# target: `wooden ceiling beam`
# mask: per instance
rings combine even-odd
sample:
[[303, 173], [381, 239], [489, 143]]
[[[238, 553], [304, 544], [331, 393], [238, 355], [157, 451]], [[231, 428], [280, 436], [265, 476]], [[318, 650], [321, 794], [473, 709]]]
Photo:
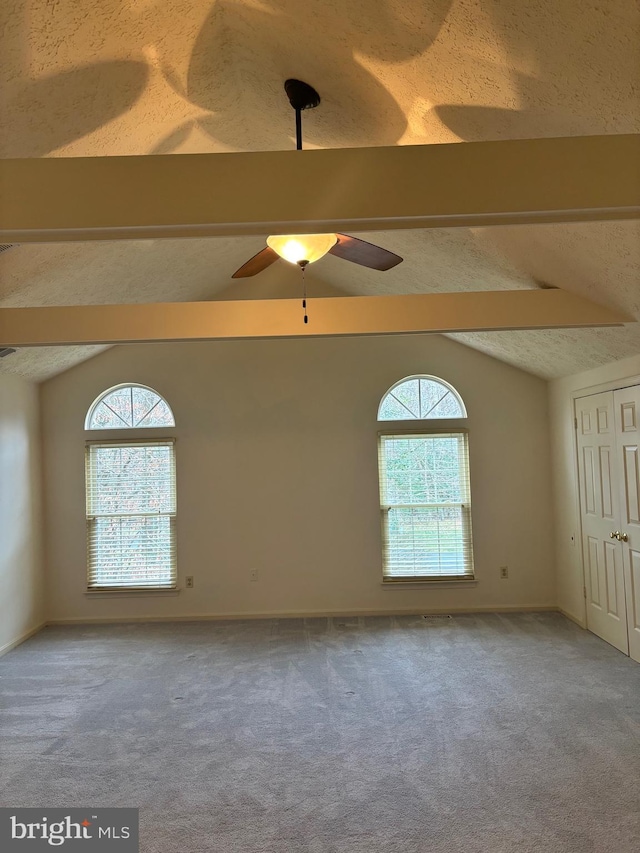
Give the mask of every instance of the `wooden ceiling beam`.
[[584, 327], [621, 325], [633, 318], [562, 290], [518, 290], [394, 296], [314, 298], [308, 301], [309, 324], [304, 325], [300, 299], [287, 299], [54, 307], [0, 308], [0, 346], [11, 347], [230, 339], [373, 335]]
[[640, 135], [613, 135], [373, 148], [114, 157], [0, 160], [0, 243], [50, 241], [350, 231], [623, 219], [640, 217]]

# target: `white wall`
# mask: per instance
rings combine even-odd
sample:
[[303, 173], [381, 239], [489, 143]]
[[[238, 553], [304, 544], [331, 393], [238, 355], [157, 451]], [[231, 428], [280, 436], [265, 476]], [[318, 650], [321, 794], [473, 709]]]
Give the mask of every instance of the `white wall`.
[[43, 579], [41, 553], [41, 537], [38, 390], [36, 386], [7, 375], [0, 375], [0, 653], [7, 650], [43, 623]]
[[553, 486], [556, 540], [555, 544], [558, 593], [558, 607], [581, 624], [585, 625], [584, 581], [581, 550], [578, 486], [575, 444], [573, 395], [577, 392], [591, 393], [601, 389], [597, 386], [612, 382], [621, 387], [632, 382], [640, 382], [640, 355], [549, 382], [549, 404], [552, 453]]
[[[47, 571], [50, 584], [50, 619], [241, 614], [375, 612], [554, 606], [555, 594], [546, 382], [442, 337], [419, 336], [220, 342], [116, 347], [42, 385], [47, 525]], [[83, 454], [85, 413], [95, 397], [110, 386], [129, 381], [150, 385], [167, 398], [177, 418], [178, 534], [179, 576], [194, 575], [196, 587], [174, 596], [97, 598], [84, 595], [86, 570]], [[469, 588], [382, 587], [377, 472], [377, 405], [389, 386], [404, 376], [422, 372], [441, 376], [460, 390], [468, 409], [477, 585]], [[509, 580], [499, 580], [499, 565], [509, 565]], [[251, 568], [259, 569], [259, 582], [248, 582]]]

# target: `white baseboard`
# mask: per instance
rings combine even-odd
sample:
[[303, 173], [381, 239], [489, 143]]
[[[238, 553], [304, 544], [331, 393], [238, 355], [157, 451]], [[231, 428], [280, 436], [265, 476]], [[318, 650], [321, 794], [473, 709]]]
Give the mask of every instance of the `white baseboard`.
[[7, 643], [0, 647], [0, 657], [13, 649], [37, 633], [46, 626], [47, 622], [43, 622], [25, 633], [16, 639]]
[[480, 613], [558, 612], [558, 607], [551, 605], [539, 605], [535, 606], [494, 606], [447, 608], [416, 607], [401, 609], [385, 609], [333, 611], [274, 611], [252, 612], [234, 612], [218, 614], [201, 614], [150, 616], [96, 618], [80, 617], [53, 619], [46, 621], [50, 625], [81, 624], [105, 624], [151, 622], [167, 622], [222, 621], [299, 618], [342, 618], [372, 616], [389, 616], [426, 615]]

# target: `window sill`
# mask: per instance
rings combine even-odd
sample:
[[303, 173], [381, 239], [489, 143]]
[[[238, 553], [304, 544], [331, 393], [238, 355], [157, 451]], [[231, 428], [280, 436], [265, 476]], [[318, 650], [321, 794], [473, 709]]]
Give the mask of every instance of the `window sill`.
[[474, 578], [472, 579], [467, 578], [459, 579], [454, 578], [438, 579], [425, 579], [399, 578], [397, 579], [384, 579], [381, 583], [382, 586], [389, 589], [394, 588], [419, 587], [427, 586], [438, 587], [473, 587], [478, 584], [478, 580]]
[[85, 590], [84, 595], [90, 597], [118, 597], [129, 596], [133, 597], [150, 596], [177, 596], [180, 592], [180, 588], [120, 588], [108, 589], [104, 589], [89, 589]]

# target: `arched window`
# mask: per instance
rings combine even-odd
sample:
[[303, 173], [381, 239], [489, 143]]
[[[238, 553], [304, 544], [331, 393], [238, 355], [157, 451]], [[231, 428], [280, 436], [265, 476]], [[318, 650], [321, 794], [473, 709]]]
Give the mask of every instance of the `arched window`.
[[379, 407], [378, 421], [454, 418], [466, 418], [466, 412], [462, 399], [454, 388], [443, 380], [425, 375], [408, 377], [395, 384], [384, 396]]
[[165, 400], [153, 390], [144, 386], [129, 384], [117, 386], [101, 394], [89, 409], [85, 423], [86, 430], [118, 429], [133, 432], [131, 437], [87, 442], [85, 462], [86, 478], [86, 509], [88, 544], [88, 588], [92, 590], [170, 589], [176, 587], [176, 489], [174, 437], [137, 439], [134, 430], [150, 427], [172, 428], [175, 424], [172, 412]]
[[175, 422], [170, 407], [162, 397], [150, 388], [135, 384], [122, 384], [108, 390], [96, 399], [88, 411], [84, 428], [88, 430], [111, 429], [124, 429], [153, 427], [175, 427]]
[[[471, 506], [468, 455], [468, 431], [462, 428], [452, 429], [443, 422], [455, 418], [467, 418], [464, 403], [455, 389], [443, 380], [429, 376], [411, 376], [395, 384], [383, 397], [378, 414], [378, 421], [408, 421], [412, 426], [408, 429], [383, 430], [379, 435], [379, 461], [380, 495], [383, 537], [383, 581], [388, 582], [474, 580], [471, 526]], [[415, 421], [429, 421], [422, 429]]]

